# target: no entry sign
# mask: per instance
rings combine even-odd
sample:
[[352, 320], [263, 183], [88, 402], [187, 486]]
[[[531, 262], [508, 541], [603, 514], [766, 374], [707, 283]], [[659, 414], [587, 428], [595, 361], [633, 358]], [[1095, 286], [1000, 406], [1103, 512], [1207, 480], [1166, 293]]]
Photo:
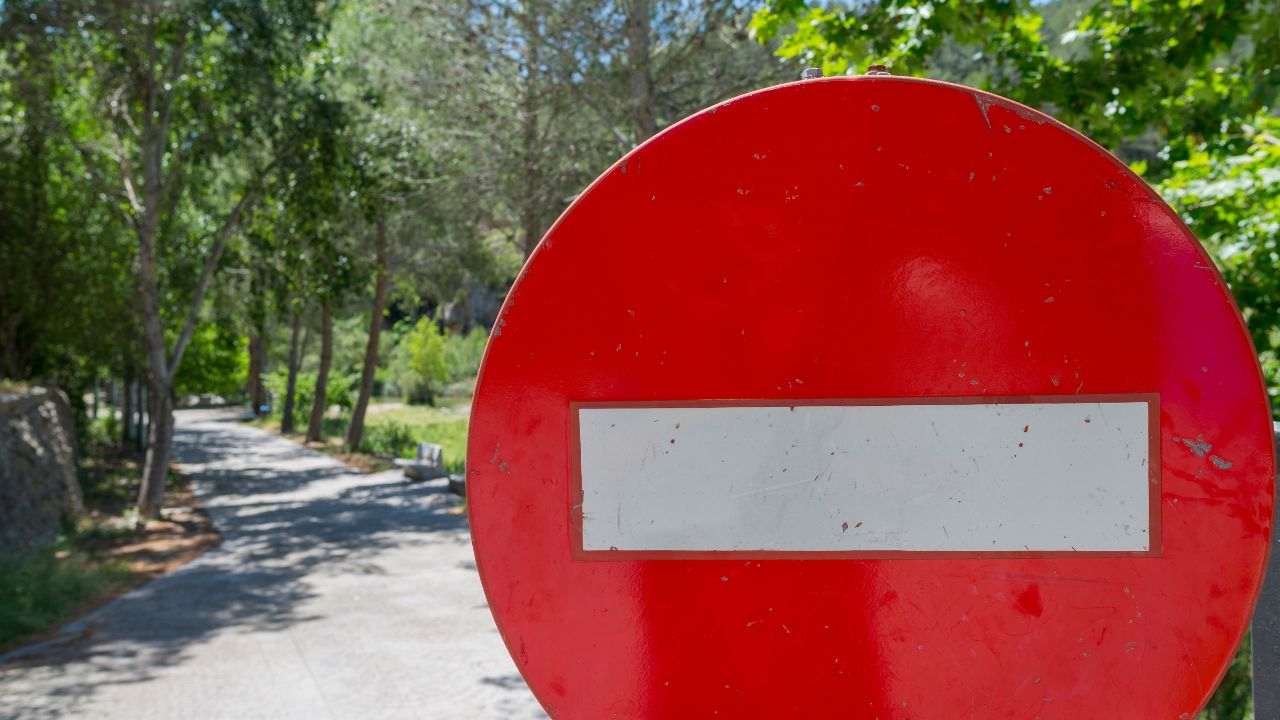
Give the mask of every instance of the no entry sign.
[[467, 468], [477, 563], [499, 628], [531, 689], [555, 718], [1189, 718], [1207, 700], [1249, 620], [1271, 533], [1274, 464], [1268, 408], [1253, 350], [1223, 281], [1195, 239], [1144, 183], [1098, 146], [1042, 114], [988, 94], [940, 83], [884, 76], [799, 82], [739, 97], [693, 116], [632, 152], [595, 182], [548, 233], [512, 289], [489, 345], [473, 407]]

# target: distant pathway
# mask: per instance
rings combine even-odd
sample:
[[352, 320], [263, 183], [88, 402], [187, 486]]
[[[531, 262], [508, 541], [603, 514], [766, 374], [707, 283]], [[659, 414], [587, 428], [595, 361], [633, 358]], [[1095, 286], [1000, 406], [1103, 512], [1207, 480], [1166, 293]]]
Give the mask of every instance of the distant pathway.
[[506, 653], [486, 607], [475, 569], [465, 519], [447, 512], [455, 504], [436, 483], [406, 484], [397, 471], [359, 476], [331, 458], [237, 422], [223, 411], [180, 411], [175, 455], [224, 536], [224, 543], [192, 563], [110, 603], [65, 630], [59, 639], [0, 657], [0, 719], [94, 718], [104, 720], [302, 718], [421, 718], [430, 719], [544, 718]]

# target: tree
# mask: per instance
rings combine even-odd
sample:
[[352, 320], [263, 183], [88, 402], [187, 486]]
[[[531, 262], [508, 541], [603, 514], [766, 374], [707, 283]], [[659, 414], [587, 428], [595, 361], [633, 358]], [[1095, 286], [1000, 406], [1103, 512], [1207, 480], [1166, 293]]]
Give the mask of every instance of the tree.
[[381, 333], [388, 293], [389, 277], [385, 220], [380, 217], [375, 224], [375, 274], [373, 300], [370, 315], [369, 331], [358, 394], [345, 440], [348, 448], [354, 451], [361, 446], [365, 414], [372, 392], [378, 361]]
[[328, 406], [328, 386], [329, 374], [332, 366], [333, 344], [333, 331], [332, 300], [327, 297], [321, 301], [320, 317], [321, 327], [321, 347], [319, 365], [314, 386], [313, 401], [306, 436], [307, 442], [319, 442], [323, 440], [323, 419]]
[[363, 89], [364, 111], [353, 123], [351, 138], [347, 140], [350, 158], [347, 174], [354, 215], [351, 224], [357, 233], [366, 233], [372, 225], [373, 287], [368, 334], [357, 395], [345, 438], [347, 447], [354, 451], [361, 446], [365, 415], [372, 393], [379, 357], [381, 332], [390, 290], [393, 248], [388, 236], [388, 218], [412, 192], [423, 167], [430, 166], [411, 126], [382, 111], [382, 101], [369, 87], [361, 73], [354, 78]]
[[422, 317], [402, 337], [396, 349], [397, 358], [396, 369], [397, 382], [408, 401], [433, 403], [440, 385], [448, 379], [448, 367], [446, 361], [444, 339], [432, 318]]
[[[90, 12], [76, 19], [95, 70], [93, 91], [107, 128], [107, 144], [92, 149], [96, 156], [108, 160], [115, 170], [101, 189], [117, 199], [136, 240], [136, 283], [150, 397], [152, 423], [137, 506], [141, 517], [155, 517], [162, 503], [172, 436], [175, 379], [199, 321], [204, 299], [228, 245], [252, 209], [281, 149], [271, 120], [279, 115], [280, 88], [295, 80], [300, 59], [322, 34], [324, 6], [308, 3], [207, 0], [198, 3], [156, 0], [126, 5], [105, 1], [89, 3]], [[177, 329], [170, 340], [166, 331], [175, 320]], [[166, 272], [173, 262], [182, 272]]]
[[290, 313], [290, 339], [288, 349], [286, 391], [281, 410], [281, 433], [288, 434], [294, 432], [295, 426], [294, 414], [297, 389], [297, 377], [299, 369], [300, 357], [305, 341], [300, 341], [300, 335], [302, 320], [300, 312], [295, 310]]
[[488, 216], [479, 222], [502, 233], [527, 256], [560, 212], [590, 181], [632, 147], [673, 122], [713, 102], [795, 76], [794, 70], [748, 39], [742, 27], [748, 17], [744, 4], [730, 0], [620, 0], [602, 3], [583, 0], [496, 0], [462, 5], [436, 0], [407, 0], [386, 12], [403, 19], [397, 32], [412, 28], [413, 36], [392, 42], [385, 62], [419, 57], [425, 72], [407, 75], [393, 93], [414, 98], [419, 105], [439, 111], [433, 115], [448, 133], [448, 142], [468, 161], [457, 168], [460, 177], [468, 177], [467, 193], [488, 200]]
[[137, 332], [131, 309], [131, 244], [120, 214], [89, 180], [103, 176], [102, 160], [84, 149], [103, 138], [93, 107], [80, 96], [75, 78], [83, 73], [82, 62], [69, 48], [78, 5], [21, 0], [0, 4], [0, 209], [0, 251], [5, 273], [0, 285], [0, 378], [37, 379], [64, 385], [76, 405], [91, 382], [110, 374], [123, 374], [127, 349]]

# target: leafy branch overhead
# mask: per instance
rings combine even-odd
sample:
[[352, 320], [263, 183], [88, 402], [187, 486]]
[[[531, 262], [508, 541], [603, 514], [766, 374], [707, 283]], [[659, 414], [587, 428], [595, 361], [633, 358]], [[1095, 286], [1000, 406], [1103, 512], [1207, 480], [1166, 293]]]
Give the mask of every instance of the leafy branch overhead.
[[[771, 0], [752, 17], [751, 30], [759, 40], [779, 40], [779, 54], [823, 67], [829, 75], [864, 71], [870, 63], [886, 63], [895, 74], [940, 76], [966, 81], [1046, 110], [1109, 147], [1152, 132], [1166, 138], [1215, 135], [1273, 101], [1280, 79], [1274, 70], [1280, 55], [1273, 38], [1280, 36], [1280, 2], [1268, 1], [1136, 2], [1113, 0], [1043, 4], [1022, 0], [911, 2], [887, 0], [838, 6], [794, 0]], [[948, 72], [961, 71], [961, 77], [946, 77]]]

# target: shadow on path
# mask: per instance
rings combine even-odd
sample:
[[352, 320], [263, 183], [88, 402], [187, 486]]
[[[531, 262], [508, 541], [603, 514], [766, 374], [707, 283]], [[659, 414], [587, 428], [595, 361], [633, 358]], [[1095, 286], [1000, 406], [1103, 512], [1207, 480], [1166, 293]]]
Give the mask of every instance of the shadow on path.
[[[199, 495], [225, 538], [223, 544], [186, 566], [112, 602], [66, 628], [56, 640], [0, 658], [0, 718], [59, 718], [82, 711], [93, 717], [164, 717], [186, 705], [185, 717], [202, 717], [197, 694], [239, 692], [251, 695], [242, 702], [220, 696], [206, 717], [231, 717], [237, 707], [256, 708], [265, 717], [307, 717], [317, 710], [338, 718], [361, 692], [358, 677], [346, 694], [326, 683], [325, 672], [344, 680], [354, 673], [341, 665], [386, 635], [383, 645], [396, 644], [403, 663], [382, 670], [377, 680], [402, 696], [398, 706], [382, 687], [381, 702], [362, 717], [396, 717], [422, 711], [426, 697], [413, 679], [437, 671], [432, 662], [437, 645], [456, 644], [448, 628], [432, 628], [441, 613], [466, 619], [452, 624], [461, 633], [470, 632], [484, 651], [472, 659], [484, 669], [469, 680], [483, 697], [472, 698], [476, 717], [541, 717], [509, 664], [486, 613], [479, 619], [475, 605], [484, 606], [471, 558], [466, 522], [441, 482], [408, 484], [397, 471], [361, 476], [325, 456], [206, 411], [180, 414], [174, 459], [194, 480]], [[253, 691], [295, 675], [305, 679], [289, 691], [272, 690], [280, 712]], [[404, 626], [423, 611], [421, 636]], [[344, 627], [361, 626], [361, 634], [343, 641]], [[426, 590], [438, 581], [440, 598], [428, 598]], [[146, 692], [113, 689], [151, 685]], [[315, 622], [326, 626], [313, 633], [306, 628]]]

